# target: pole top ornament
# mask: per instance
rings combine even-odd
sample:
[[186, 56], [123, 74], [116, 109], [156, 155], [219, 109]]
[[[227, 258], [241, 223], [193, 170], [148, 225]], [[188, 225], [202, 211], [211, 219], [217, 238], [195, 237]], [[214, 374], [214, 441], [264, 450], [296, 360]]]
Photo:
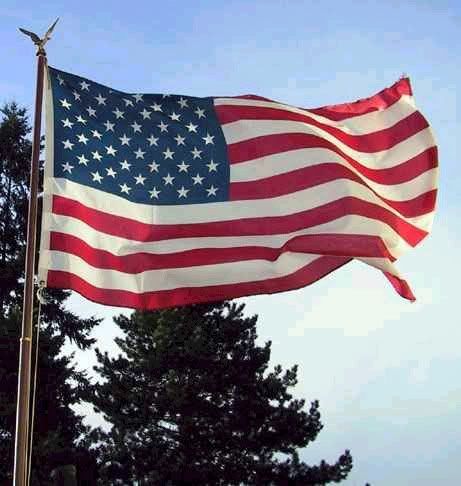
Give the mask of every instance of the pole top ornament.
[[31, 39], [37, 47], [37, 56], [47, 56], [44, 47], [45, 45], [51, 37], [51, 35], [59, 19], [59, 16], [54, 22], [48, 29], [42, 39], [36, 34], [23, 28], [19, 28], [19, 31], [31, 38]]

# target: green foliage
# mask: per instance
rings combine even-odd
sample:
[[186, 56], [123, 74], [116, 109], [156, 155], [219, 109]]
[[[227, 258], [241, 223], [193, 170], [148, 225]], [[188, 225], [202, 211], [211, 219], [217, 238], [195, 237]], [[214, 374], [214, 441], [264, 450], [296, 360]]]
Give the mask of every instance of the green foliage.
[[352, 467], [352, 458], [347, 450], [332, 466], [324, 461], [311, 467], [299, 460], [298, 451], [314, 441], [322, 427], [317, 401], [312, 402], [306, 411], [305, 401], [293, 398], [289, 390], [297, 384], [297, 367], [283, 371], [280, 365], [269, 370], [271, 342], [259, 347], [256, 343], [256, 317], [243, 317], [243, 307], [232, 303], [221, 303], [164, 310], [152, 313], [134, 312], [130, 318], [120, 316], [114, 320], [126, 335], [116, 341], [123, 353], [114, 359], [96, 350], [99, 364], [96, 368], [102, 379], [90, 400], [113, 426], [109, 433], [98, 430], [102, 463], [102, 484], [134, 485], [136, 480], [151, 485], [240, 485], [323, 484], [344, 479]]
[[[0, 484], [11, 484], [13, 464], [19, 346], [22, 307], [28, 197], [28, 186], [31, 146], [28, 136], [30, 132], [26, 111], [12, 102], [0, 109], [0, 426]], [[89, 429], [82, 424], [82, 418], [69, 407], [80, 402], [83, 393], [90, 386], [85, 374], [77, 371], [71, 364], [71, 357], [60, 355], [66, 338], [77, 344], [82, 349], [87, 349], [94, 341], [90, 336], [91, 329], [99, 322], [94, 319], [81, 319], [64, 308], [64, 302], [70, 294], [64, 290], [47, 291], [48, 304], [42, 307], [42, 322], [38, 371], [39, 376], [37, 394], [32, 485], [49, 484], [50, 472], [55, 465], [70, 460], [79, 461], [95, 471], [95, 458], [88, 453]]]

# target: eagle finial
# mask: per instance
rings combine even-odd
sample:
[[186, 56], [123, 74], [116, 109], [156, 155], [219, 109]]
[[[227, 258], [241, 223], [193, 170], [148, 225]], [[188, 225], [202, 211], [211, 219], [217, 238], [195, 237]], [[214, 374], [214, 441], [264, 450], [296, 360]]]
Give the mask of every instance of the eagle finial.
[[37, 54], [45, 55], [44, 45], [45, 45], [51, 37], [51, 35], [59, 19], [59, 16], [54, 22], [48, 29], [42, 39], [35, 33], [22, 28], [18, 28], [21, 32], [31, 38], [31, 39], [37, 47]]

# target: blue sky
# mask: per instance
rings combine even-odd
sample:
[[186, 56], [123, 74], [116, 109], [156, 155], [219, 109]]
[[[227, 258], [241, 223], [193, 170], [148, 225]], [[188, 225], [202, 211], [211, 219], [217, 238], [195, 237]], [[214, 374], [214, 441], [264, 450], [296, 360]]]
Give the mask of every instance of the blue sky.
[[[460, 152], [460, 104], [457, 93], [461, 84], [460, 42], [461, 6], [457, 1], [318, 2], [238, 1], [103, 2], [83, 0], [75, 3], [2, 0], [0, 7], [0, 42], [3, 47], [3, 67], [0, 77], [0, 102], [14, 100], [30, 108], [33, 104], [35, 65], [32, 45], [15, 30], [19, 25], [41, 33], [58, 14], [62, 18], [48, 47], [49, 64], [129, 92], [169, 92], [202, 96], [253, 93], [300, 106], [313, 107], [366, 97], [393, 83], [404, 72], [411, 77], [417, 105], [432, 124], [439, 146], [441, 170], [438, 209], [432, 235], [397, 264], [412, 286], [418, 300], [414, 305], [398, 297], [380, 273], [359, 263], [348, 265], [314, 285], [292, 293], [246, 298], [248, 312], [260, 314], [258, 328], [261, 341], [273, 339], [272, 363], [300, 366], [297, 396], [320, 400], [325, 426], [318, 439], [301, 454], [306, 461], [333, 460], [346, 448], [352, 449], [354, 469], [345, 485], [409, 485], [458, 484], [461, 447], [461, 325], [458, 302], [460, 227], [459, 219], [461, 179], [457, 157]], [[75, 295], [69, 305], [82, 315], [93, 314], [107, 319], [95, 333], [100, 348], [115, 351], [112, 340], [116, 330], [109, 319], [118, 310], [90, 304]], [[94, 362], [92, 352], [79, 355], [79, 367], [89, 370]], [[98, 423], [98, 418], [90, 414], [89, 423]]]

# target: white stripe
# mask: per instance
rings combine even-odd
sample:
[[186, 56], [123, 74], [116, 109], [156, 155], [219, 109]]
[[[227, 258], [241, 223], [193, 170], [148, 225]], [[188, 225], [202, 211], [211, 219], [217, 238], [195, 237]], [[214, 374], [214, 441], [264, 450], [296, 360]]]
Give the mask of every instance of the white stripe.
[[232, 284], [263, 280], [289, 275], [317, 259], [318, 255], [313, 255], [287, 252], [281, 255], [277, 261], [271, 262], [260, 260], [254, 260], [184, 268], [171, 269], [151, 270], [136, 274], [128, 274], [114, 270], [110, 270], [95, 268], [76, 256], [60, 252], [52, 251], [50, 257], [50, 270], [57, 270], [73, 273], [92, 285], [100, 288], [125, 290], [138, 293], [151, 291], [170, 290], [187, 287], [196, 287]]
[[431, 231], [433, 223], [435, 212], [435, 210], [428, 213], [418, 217], [414, 218], [406, 218], [406, 221], [429, 233]]
[[[285, 173], [307, 167], [311, 167], [323, 163], [337, 163], [349, 169], [358, 176], [372, 189], [381, 196], [387, 199], [395, 201], [406, 201], [412, 199], [425, 192], [436, 189], [437, 185], [437, 169], [435, 168], [424, 172], [412, 180], [403, 183], [390, 185], [377, 183], [366, 177], [335, 153], [321, 149], [304, 149], [265, 157], [257, 161], [241, 164], [235, 164], [231, 171], [231, 182], [248, 182]], [[319, 157], [310, 153], [305, 153], [314, 150], [319, 153]], [[243, 169], [239, 166], [245, 166]]]
[[[186, 205], [156, 206], [134, 203], [117, 196], [92, 188], [87, 187], [62, 178], [54, 178], [53, 194], [66, 196], [92, 208], [117, 216], [131, 218], [147, 224], [187, 224], [236, 220], [239, 219], [289, 215], [318, 207], [344, 197], [352, 196], [382, 206], [398, 216], [399, 213], [382, 201], [367, 188], [361, 184], [348, 180], [336, 180], [307, 189], [274, 198], [245, 201], [229, 201], [206, 204], [206, 211], [203, 204]], [[418, 217], [412, 218], [413, 224], [418, 225]]]
[[245, 182], [274, 176], [299, 169], [325, 163], [338, 163], [350, 167], [343, 157], [331, 150], [323, 148], [304, 148], [270, 155], [255, 159], [245, 162], [231, 165], [230, 178], [230, 182]]
[[397, 123], [404, 118], [412, 114], [416, 110], [413, 97], [404, 94], [396, 103], [387, 108], [367, 113], [340, 121], [335, 121], [314, 113], [306, 109], [298, 108], [280, 103], [268, 101], [246, 99], [224, 98], [218, 98], [213, 101], [216, 106], [230, 105], [233, 106], [248, 106], [273, 108], [299, 114], [306, 115], [324, 124], [342, 129], [345, 133], [358, 134], [365, 134], [370, 133], [390, 127]]
[[94, 248], [110, 251], [113, 255], [122, 256], [137, 253], [145, 253], [166, 254], [203, 248], [204, 249], [215, 248], [215, 249], [257, 246], [273, 248], [280, 248], [288, 241], [297, 236], [310, 235], [341, 234], [348, 234], [381, 237], [391, 254], [396, 258], [412, 247], [391, 228], [380, 222], [360, 216], [350, 215], [337, 219], [328, 223], [285, 234], [278, 234], [263, 236], [221, 237], [186, 238], [149, 242], [141, 242], [107, 234], [98, 231], [81, 221], [67, 216], [53, 215], [50, 224], [50, 230], [78, 237]]
[[390, 261], [388, 259], [382, 258], [365, 257], [361, 257], [356, 259], [364, 263], [374, 267], [385, 272], [391, 273], [393, 275], [401, 279], [403, 279], [401, 275], [394, 264]]
[[[414, 157], [423, 151], [436, 145], [431, 130], [427, 128], [420, 131], [388, 149], [376, 152], [368, 153], [362, 152], [349, 147], [324, 130], [299, 122], [260, 120], [240, 121], [223, 126], [223, 130], [227, 144], [233, 144], [254, 138], [278, 134], [288, 134], [300, 133], [318, 136], [323, 139], [329, 141], [347, 155], [366, 167], [374, 169], [385, 169], [394, 167]], [[264, 141], [259, 142], [264, 146]]]

